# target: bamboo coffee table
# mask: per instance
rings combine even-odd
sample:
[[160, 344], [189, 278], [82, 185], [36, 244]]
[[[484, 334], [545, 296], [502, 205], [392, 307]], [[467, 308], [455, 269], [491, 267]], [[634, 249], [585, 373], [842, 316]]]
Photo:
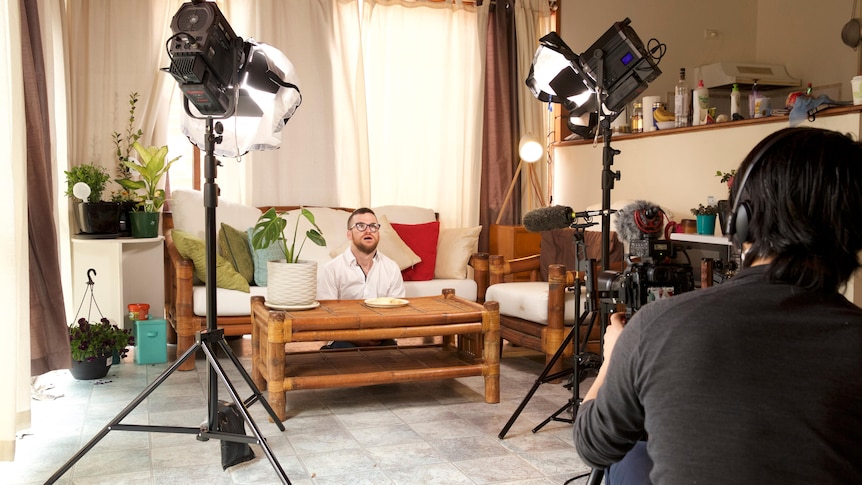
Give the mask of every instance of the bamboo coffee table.
[[[252, 337], [252, 379], [259, 389], [268, 391], [269, 402], [281, 421], [286, 419], [285, 392], [293, 390], [362, 386], [410, 381], [434, 380], [472, 376], [485, 376], [485, 403], [499, 403], [499, 367], [500, 345], [499, 307], [497, 302], [487, 302], [483, 305], [457, 297], [450, 288], [438, 296], [410, 298], [408, 305], [394, 308], [371, 308], [361, 300], [323, 300], [316, 309], [301, 311], [277, 311], [265, 306], [263, 296], [251, 297]], [[443, 336], [443, 343], [434, 345], [371, 347], [305, 352], [285, 353], [285, 343], [339, 340], [369, 340]]]

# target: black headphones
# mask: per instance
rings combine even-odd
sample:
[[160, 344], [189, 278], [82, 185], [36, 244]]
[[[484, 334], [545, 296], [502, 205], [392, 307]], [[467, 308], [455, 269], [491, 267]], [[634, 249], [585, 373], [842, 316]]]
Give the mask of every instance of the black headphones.
[[742, 202], [743, 191], [746, 183], [751, 174], [761, 161], [768, 151], [778, 143], [777, 142], [795, 132], [795, 130], [788, 129], [782, 133], [773, 137], [770, 141], [763, 145], [753, 158], [747, 169], [740, 179], [733, 207], [727, 222], [726, 233], [730, 236], [732, 241], [736, 247], [741, 248], [743, 243], [747, 240], [748, 234], [748, 227], [752, 213], [750, 204], [747, 200]]

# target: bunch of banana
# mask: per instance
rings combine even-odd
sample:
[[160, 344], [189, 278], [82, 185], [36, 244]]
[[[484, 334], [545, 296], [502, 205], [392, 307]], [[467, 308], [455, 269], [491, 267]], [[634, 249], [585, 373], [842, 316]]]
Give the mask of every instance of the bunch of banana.
[[660, 108], [655, 108], [653, 114], [656, 121], [675, 121], [675, 114], [666, 110], [664, 107], [658, 107]]

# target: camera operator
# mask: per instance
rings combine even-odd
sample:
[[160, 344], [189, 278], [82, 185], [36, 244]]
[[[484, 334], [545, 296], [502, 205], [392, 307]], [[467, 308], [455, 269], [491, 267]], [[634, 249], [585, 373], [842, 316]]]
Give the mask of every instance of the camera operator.
[[578, 452], [588, 465], [604, 470], [607, 484], [623, 483], [862, 483], [862, 311], [838, 293], [860, 265], [858, 254], [862, 248], [862, 144], [836, 132], [812, 128], [788, 128], [768, 136], [741, 162], [732, 190], [730, 234], [743, 251], [743, 269], [725, 283], [646, 304], [626, 323], [622, 315], [614, 314], [605, 335], [603, 364], [576, 417], [574, 436]]

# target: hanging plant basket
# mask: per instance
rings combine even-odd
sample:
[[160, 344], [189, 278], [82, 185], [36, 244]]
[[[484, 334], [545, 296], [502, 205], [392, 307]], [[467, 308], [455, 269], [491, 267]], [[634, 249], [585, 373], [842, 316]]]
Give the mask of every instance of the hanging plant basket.
[[102, 356], [91, 361], [75, 361], [73, 358], [70, 372], [74, 378], [80, 380], [90, 380], [103, 378], [107, 375], [112, 364], [112, 355]]

